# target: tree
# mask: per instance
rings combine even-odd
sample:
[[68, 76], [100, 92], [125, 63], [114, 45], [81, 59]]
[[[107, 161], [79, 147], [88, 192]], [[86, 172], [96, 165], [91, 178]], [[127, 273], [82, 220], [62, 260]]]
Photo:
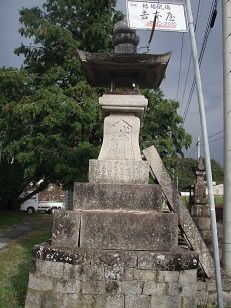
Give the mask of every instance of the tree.
[[150, 146], [154, 144], [165, 163], [171, 174], [176, 165], [177, 155], [183, 156], [183, 148], [188, 148], [191, 143], [191, 136], [187, 133], [183, 127], [183, 121], [181, 116], [177, 114], [177, 110], [179, 106], [178, 102], [174, 100], [169, 100], [164, 98], [162, 91], [145, 90], [143, 93], [148, 100], [149, 101], [148, 108], [145, 118], [144, 124], [141, 131], [141, 144], [142, 148]]
[[[7, 206], [9, 203], [14, 207], [19, 196], [29, 183], [33, 182], [35, 184], [42, 179], [42, 180], [34, 193], [44, 189], [50, 182], [61, 182], [67, 186], [75, 179], [82, 180], [86, 180], [86, 171], [89, 157], [97, 157], [100, 134], [99, 133], [99, 110], [97, 102], [98, 96], [94, 89], [90, 88], [86, 83], [80, 82], [74, 87], [68, 88], [64, 90], [56, 86], [42, 86], [35, 88], [33, 79], [24, 71], [17, 71], [9, 69], [2, 69], [0, 72], [0, 85], [1, 109], [0, 120], [2, 147], [1, 180], [3, 182], [8, 182], [8, 185], [1, 185], [1, 203]], [[78, 94], [78, 101], [72, 97]], [[8, 173], [3, 171], [8, 169]], [[10, 182], [15, 184], [10, 186]], [[17, 179], [17, 183], [13, 183]]]
[[213, 180], [214, 181], [218, 184], [220, 184], [224, 182], [224, 172], [223, 168], [218, 161], [217, 161], [213, 159], [211, 159], [211, 165]]
[[[89, 158], [96, 158], [102, 141], [102, 132], [98, 102], [98, 96], [103, 94], [103, 89], [93, 89], [86, 82], [82, 72], [80, 62], [76, 54], [78, 48], [93, 52], [110, 51], [112, 47], [111, 38], [113, 24], [123, 15], [115, 10], [115, 1], [98, 0], [96, 4], [89, 0], [84, 1], [76, 0], [47, 0], [42, 9], [37, 7], [30, 9], [23, 9], [20, 13], [20, 21], [22, 25], [20, 32], [23, 36], [33, 39], [34, 43], [29, 46], [22, 45], [14, 51], [25, 56], [24, 66], [21, 70], [7, 69], [0, 69], [0, 133], [0, 140], [2, 144], [2, 162], [0, 169], [5, 173], [8, 169], [7, 177], [8, 187], [2, 185], [0, 189], [1, 204], [15, 206], [26, 199], [19, 199], [21, 193], [29, 183], [37, 183], [41, 180], [33, 194], [43, 189], [51, 182], [62, 183], [65, 187], [69, 187], [73, 181], [86, 181]], [[158, 91], [145, 91], [144, 93], [149, 100], [149, 108], [141, 137], [142, 145], [145, 147], [154, 143], [160, 152], [162, 156], [167, 156], [168, 166], [173, 165], [172, 156], [182, 153], [182, 147], [187, 147], [190, 142], [190, 136], [186, 134], [182, 126], [182, 120], [177, 114], [177, 102], [164, 99], [162, 92]], [[6, 174], [0, 173], [1, 183], [5, 181]]]

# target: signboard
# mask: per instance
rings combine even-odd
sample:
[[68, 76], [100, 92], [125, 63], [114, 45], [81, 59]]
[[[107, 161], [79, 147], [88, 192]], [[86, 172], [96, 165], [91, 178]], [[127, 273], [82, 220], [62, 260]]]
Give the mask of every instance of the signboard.
[[157, 17], [155, 30], [167, 31], [186, 32], [188, 31], [185, 8], [184, 4], [169, 3], [156, 1], [142, 1], [138, 0], [130, 1], [132, 0], [127, 0], [127, 12], [128, 26], [133, 29], [146, 29], [151, 30], [152, 28], [155, 14], [157, 14]]

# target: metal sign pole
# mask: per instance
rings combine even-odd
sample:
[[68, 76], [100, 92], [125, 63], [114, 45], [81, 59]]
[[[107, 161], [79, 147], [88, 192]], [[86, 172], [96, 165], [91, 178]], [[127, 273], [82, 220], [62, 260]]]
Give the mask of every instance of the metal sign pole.
[[214, 197], [213, 192], [213, 188], [211, 167], [209, 146], [207, 128], [203, 95], [201, 78], [199, 66], [196, 42], [194, 30], [193, 18], [190, 0], [186, 0], [186, 6], [188, 18], [190, 38], [191, 40], [192, 52], [194, 64], [195, 75], [197, 90], [198, 99], [202, 130], [203, 140], [204, 144], [205, 160], [207, 180], [209, 202], [211, 218], [212, 235], [213, 253], [215, 268], [216, 283], [217, 293], [217, 303], [219, 308], [223, 308], [223, 300], [222, 287], [221, 276], [220, 263], [218, 243], [217, 230], [216, 218]]

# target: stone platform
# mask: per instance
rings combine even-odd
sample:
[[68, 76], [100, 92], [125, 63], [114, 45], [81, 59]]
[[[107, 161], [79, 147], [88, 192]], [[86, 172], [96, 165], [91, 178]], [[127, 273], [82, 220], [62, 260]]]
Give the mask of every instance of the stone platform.
[[106, 250], [86, 249], [65, 249], [55, 248], [48, 243], [35, 246], [33, 252], [33, 260], [31, 269], [25, 308], [43, 307], [92, 308], [159, 308], [196, 307], [196, 292], [197, 290], [196, 281], [198, 262], [198, 255], [191, 252], [167, 252]]

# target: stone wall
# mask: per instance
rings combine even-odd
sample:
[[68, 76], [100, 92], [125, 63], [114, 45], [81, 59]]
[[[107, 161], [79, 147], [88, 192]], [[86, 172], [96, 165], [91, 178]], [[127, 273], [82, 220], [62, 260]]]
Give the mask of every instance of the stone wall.
[[28, 290], [25, 308], [47, 307], [104, 308], [165, 308], [191, 308], [196, 307], [196, 291], [197, 287], [196, 283], [198, 260], [198, 256], [189, 252], [180, 253], [136, 252], [87, 250], [81, 249], [70, 251], [62, 251], [59, 249], [55, 249], [47, 244], [43, 246], [36, 246], [33, 255], [33, 262], [29, 280]]

